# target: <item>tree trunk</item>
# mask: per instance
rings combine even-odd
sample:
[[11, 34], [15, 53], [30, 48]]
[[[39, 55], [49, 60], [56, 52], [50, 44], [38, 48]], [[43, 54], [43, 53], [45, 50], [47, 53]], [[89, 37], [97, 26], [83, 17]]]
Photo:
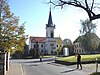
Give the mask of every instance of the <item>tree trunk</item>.
[[10, 56], [10, 52], [7, 52], [6, 59], [6, 71], [10, 70], [9, 69], [9, 62]]

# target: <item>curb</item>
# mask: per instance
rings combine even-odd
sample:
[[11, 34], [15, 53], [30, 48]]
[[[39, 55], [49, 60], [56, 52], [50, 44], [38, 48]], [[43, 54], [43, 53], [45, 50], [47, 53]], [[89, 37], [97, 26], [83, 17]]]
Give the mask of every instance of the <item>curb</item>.
[[[66, 65], [68, 66], [78, 64], [75, 62], [70, 62], [58, 60], [55, 60], [55, 63]], [[82, 64], [89, 64], [96, 63], [96, 61], [86, 61], [82, 62]], [[97, 62], [100, 63], [100, 61]]]

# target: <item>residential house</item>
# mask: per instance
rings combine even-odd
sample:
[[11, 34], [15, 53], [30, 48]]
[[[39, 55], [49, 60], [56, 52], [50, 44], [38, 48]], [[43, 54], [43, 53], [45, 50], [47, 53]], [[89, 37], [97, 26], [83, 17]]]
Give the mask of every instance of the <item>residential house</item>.
[[100, 53], [100, 48], [99, 50], [100, 42], [100, 38], [94, 33], [92, 33], [89, 35], [93, 38], [90, 40], [94, 40], [95, 38], [94, 45], [95, 43], [98, 48], [94, 50], [86, 50], [83, 48], [81, 40], [84, 38], [84, 34], [83, 36], [79, 36], [73, 43], [74, 49], [74, 53], [87, 54], [96, 53]]

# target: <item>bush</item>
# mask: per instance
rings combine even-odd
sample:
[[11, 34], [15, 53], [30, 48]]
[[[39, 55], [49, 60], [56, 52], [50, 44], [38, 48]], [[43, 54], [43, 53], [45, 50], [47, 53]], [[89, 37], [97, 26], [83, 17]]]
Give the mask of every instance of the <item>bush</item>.
[[[83, 62], [97, 61], [96, 60], [97, 57], [99, 62], [100, 60], [100, 54], [94, 54], [92, 55], [81, 55], [82, 61]], [[60, 60], [70, 62], [76, 62], [76, 58], [74, 54], [73, 56], [71, 56], [59, 58], [57, 59]]]

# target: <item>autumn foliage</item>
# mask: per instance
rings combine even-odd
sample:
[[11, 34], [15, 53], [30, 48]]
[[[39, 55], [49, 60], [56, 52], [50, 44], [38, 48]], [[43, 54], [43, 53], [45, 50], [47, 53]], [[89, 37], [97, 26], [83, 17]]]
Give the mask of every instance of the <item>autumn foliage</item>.
[[3, 51], [7, 51], [8, 52], [9, 51], [13, 53], [14, 51], [19, 50], [23, 50], [25, 43], [26, 39], [25, 30], [25, 25], [24, 24], [26, 23], [24, 23], [21, 25], [19, 25], [19, 17], [15, 16], [10, 10], [10, 8], [6, 0], [0, 0], [0, 9], [1, 7], [0, 12], [0, 50]]

